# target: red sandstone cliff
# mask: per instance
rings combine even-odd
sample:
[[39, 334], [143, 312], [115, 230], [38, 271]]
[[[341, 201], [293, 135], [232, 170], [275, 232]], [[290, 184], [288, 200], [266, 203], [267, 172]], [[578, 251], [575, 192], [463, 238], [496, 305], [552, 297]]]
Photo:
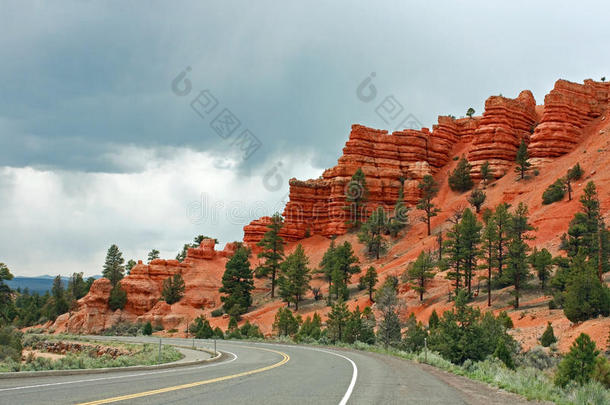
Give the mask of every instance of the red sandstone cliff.
[[[303, 244], [311, 267], [316, 267], [330, 242], [328, 236], [339, 235], [339, 241], [348, 240], [354, 245], [363, 268], [374, 264], [383, 279], [389, 275], [397, 275], [424, 249], [434, 249], [435, 239], [427, 236], [424, 226], [416, 221], [417, 211], [411, 212], [412, 226], [404, 237], [392, 242], [386, 256], [376, 261], [366, 260], [354, 234], [346, 234], [345, 188], [353, 173], [361, 166], [366, 175], [370, 206], [392, 208], [397, 198], [401, 177], [405, 178], [405, 201], [412, 205], [418, 198], [417, 183], [426, 174], [433, 174], [442, 187], [435, 202], [443, 210], [432, 222], [434, 230], [443, 229], [453, 210], [466, 205], [466, 195], [452, 192], [447, 186], [447, 173], [455, 167], [454, 158], [464, 155], [472, 162], [475, 179], [482, 163], [488, 159], [499, 179], [487, 189], [487, 206], [492, 207], [501, 202], [529, 204], [532, 223], [536, 226], [536, 244], [558, 253], [559, 238], [578, 209], [578, 196], [583, 184], [574, 184], [576, 199], [545, 206], [541, 205], [541, 195], [545, 188], [577, 162], [585, 169], [584, 181], [594, 180], [599, 189], [603, 213], [610, 211], [610, 174], [605, 168], [610, 166], [610, 84], [588, 80], [581, 84], [559, 80], [545, 99], [544, 105], [537, 107], [530, 91], [522, 91], [515, 100], [497, 95], [487, 99], [483, 116], [457, 119], [441, 115], [433, 129], [407, 130], [391, 133], [354, 124], [337, 166], [325, 171], [321, 178], [307, 181], [290, 180], [290, 199], [284, 211], [286, 225], [282, 230], [288, 254], [298, 242]], [[211, 310], [220, 304], [218, 289], [226, 261], [235, 247], [229, 244], [222, 253], [215, 251], [213, 241], [205, 240], [198, 248], [190, 249], [184, 264], [173, 260], [154, 260], [148, 265], [139, 263], [121, 283], [128, 293], [128, 303], [123, 311], [112, 312], [106, 307], [111, 285], [104, 278], [95, 282], [89, 294], [81, 300], [77, 311], [59, 316], [54, 326], [57, 331], [97, 332], [121, 320], [149, 320], [169, 328], [183, 329], [188, 321], [201, 314], [209, 315]], [[524, 305], [534, 309], [510, 312], [517, 328], [515, 333], [526, 348], [533, 345], [548, 321], [553, 321], [560, 339], [560, 348], [565, 350], [580, 331], [587, 331], [602, 348], [610, 331], [610, 319], [592, 320], [579, 325], [571, 325], [559, 310], [550, 310], [545, 305], [549, 298], [539, 294], [524, 298]], [[421, 320], [426, 320], [433, 308], [440, 312], [451, 305], [446, 298], [449, 286], [444, 273], [438, 273], [434, 280], [428, 299], [422, 304], [407, 286], [401, 286], [401, 297], [407, 304], [404, 316], [412, 312]], [[270, 333], [276, 309], [283, 304], [267, 298], [268, 287], [263, 280], [257, 280], [255, 307], [243, 317], [260, 325], [263, 332]], [[516, 182], [511, 173], [517, 148], [522, 139], [530, 143], [530, 153], [541, 174], [525, 182]], [[180, 271], [185, 280], [186, 292], [184, 299], [171, 306], [160, 300], [162, 280]], [[267, 230], [268, 217], [263, 217], [244, 227], [244, 242], [253, 248]], [[327, 309], [321, 302], [304, 305], [300, 311], [302, 317], [315, 311], [325, 316]], [[509, 290], [497, 292], [493, 310], [507, 309]], [[359, 294], [349, 301], [350, 307], [371, 305], [365, 294]], [[208, 317], [214, 326], [226, 327], [227, 319]], [[325, 289], [324, 279], [313, 278], [312, 285]], [[312, 237], [303, 239], [308, 232]]]

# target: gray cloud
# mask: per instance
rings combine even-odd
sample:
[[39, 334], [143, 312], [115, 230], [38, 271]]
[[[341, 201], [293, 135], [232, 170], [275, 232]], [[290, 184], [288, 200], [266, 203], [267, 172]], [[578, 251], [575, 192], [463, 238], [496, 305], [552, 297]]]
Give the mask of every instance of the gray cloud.
[[[433, 125], [438, 114], [463, 115], [470, 105], [481, 113], [487, 96], [500, 93], [513, 97], [526, 87], [532, 90], [539, 104], [559, 77], [575, 81], [609, 75], [610, 55], [605, 51], [610, 30], [606, 20], [610, 5], [596, 2], [438, 2], [433, 4], [401, 1], [361, 2], [346, 1], [278, 2], [267, 0], [254, 3], [242, 1], [204, 2], [62, 2], [61, 7], [43, 2], [2, 2], [0, 8], [0, 166], [58, 175], [56, 187], [64, 196], [49, 205], [71, 202], [73, 211], [104, 215], [108, 229], [133, 219], [109, 208], [99, 213], [75, 196], [99, 173], [117, 182], [124, 176], [143, 174], [150, 203], [166, 216], [166, 207], [182, 209], [198, 187], [178, 181], [167, 207], [155, 199], [154, 186], [163, 177], [154, 167], [171, 167], [180, 158], [198, 158], [204, 152], [215, 174], [230, 166], [243, 181], [256, 181], [288, 153], [311, 157], [310, 168], [330, 167], [335, 163], [353, 122], [392, 130], [374, 111], [380, 101], [391, 94], [425, 126]], [[39, 217], [54, 248], [65, 247], [66, 262], [77, 263], [81, 255], [99, 258], [99, 246], [108, 242], [81, 237], [85, 229], [66, 234], [61, 223], [54, 222], [47, 216]], [[230, 144], [237, 134], [223, 141], [209, 125], [219, 108], [229, 108], [247, 129], [263, 143], [250, 159], [242, 160], [239, 149]], [[136, 254], [142, 237], [156, 247], [166, 243], [163, 220], [140, 221], [123, 245]], [[11, 221], [16, 236], [0, 254], [0, 260], [15, 260], [16, 255], [27, 255], [28, 269], [35, 269], [49, 249], [17, 253], [16, 243], [27, 247], [31, 229]], [[217, 111], [201, 119], [188, 105], [199, 92], [207, 88], [220, 102]], [[378, 96], [367, 104], [356, 97], [356, 88], [372, 71]], [[171, 91], [171, 81], [188, 66], [192, 93], [180, 98]], [[0, 176], [2, 200], [24, 179], [4, 170]], [[236, 239], [238, 226], [216, 224], [208, 232]], [[4, 205], [3, 219], [13, 218], [18, 205]], [[223, 185], [202, 182], [212, 195]], [[194, 232], [186, 227], [169, 245]], [[117, 200], [130, 200], [131, 191], [122, 190]], [[91, 200], [105, 189], [97, 188], [87, 194]], [[39, 207], [55, 213], [55, 206]], [[200, 170], [196, 164], [188, 170]]]

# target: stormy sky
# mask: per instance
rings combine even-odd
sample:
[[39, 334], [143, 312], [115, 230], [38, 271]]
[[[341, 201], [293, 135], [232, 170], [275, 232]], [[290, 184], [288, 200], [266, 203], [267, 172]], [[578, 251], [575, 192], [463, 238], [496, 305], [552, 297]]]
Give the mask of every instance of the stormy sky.
[[[439, 114], [463, 116], [470, 105], [480, 114], [488, 95], [515, 97], [523, 88], [532, 90], [539, 104], [558, 77], [574, 81], [610, 76], [609, 25], [610, 4], [603, 2], [533, 2], [283, 1], [210, 1], [56, 2], [0, 0], [0, 258], [17, 275], [65, 274], [81, 271], [88, 275], [99, 274], [107, 248], [116, 242], [126, 258], [143, 259], [151, 248], [160, 249], [162, 257], [173, 258], [182, 245], [199, 233], [217, 237], [222, 243], [243, 238], [242, 227], [255, 218], [283, 209], [290, 177], [313, 178], [335, 164], [353, 122], [390, 130], [415, 124], [431, 127]], [[384, 112], [389, 102], [396, 108], [390, 117]]]

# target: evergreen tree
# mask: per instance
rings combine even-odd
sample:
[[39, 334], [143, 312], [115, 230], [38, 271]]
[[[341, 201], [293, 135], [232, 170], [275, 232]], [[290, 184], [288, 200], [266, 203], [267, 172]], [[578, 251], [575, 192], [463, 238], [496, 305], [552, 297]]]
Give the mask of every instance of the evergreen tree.
[[111, 310], [115, 311], [118, 309], [122, 309], [125, 307], [127, 300], [127, 295], [126, 291], [122, 288], [120, 283], [118, 283], [111, 289], [109, 297], [108, 305]]
[[108, 250], [103, 268], [102, 274], [105, 278], [109, 279], [113, 287], [117, 285], [124, 276], [124, 265], [123, 267], [124, 260], [120, 251], [117, 245], [113, 244]]
[[69, 309], [69, 305], [66, 299], [61, 276], [57, 275], [54, 279], [52, 287], [52, 295], [54, 303], [54, 317], [66, 313]]
[[159, 250], [156, 249], [152, 249], [148, 254], [148, 263], [149, 263], [153, 260], [157, 259], [160, 257], [160, 253]]
[[406, 322], [406, 330], [403, 341], [401, 345], [403, 350], [411, 352], [417, 352], [421, 351], [424, 347], [425, 343], [425, 339], [427, 338], [428, 334], [425, 327], [421, 322], [417, 322], [415, 316], [412, 312]]
[[581, 253], [574, 258], [570, 267], [569, 276], [564, 295], [564, 314], [570, 321], [575, 323], [584, 321], [595, 317], [599, 315], [606, 316], [610, 316], [610, 289], [596, 277], [595, 271], [590, 261], [587, 262], [583, 251], [581, 249]]
[[398, 302], [396, 286], [393, 280], [387, 279], [381, 288], [377, 291], [376, 298], [376, 305], [381, 313], [381, 318], [377, 332], [378, 339], [383, 343], [386, 348], [390, 345], [395, 345], [401, 341], [401, 327], [398, 315]]
[[550, 276], [550, 272], [552, 264], [552, 256], [550, 252], [545, 248], [539, 250], [535, 247], [530, 256], [529, 261], [532, 267], [536, 270], [538, 278], [540, 281], [542, 290], [545, 290], [546, 283]]
[[337, 297], [342, 297], [345, 302], [349, 297], [349, 292], [347, 287], [350, 282], [352, 275], [360, 273], [361, 269], [357, 264], [359, 261], [353, 251], [352, 246], [349, 242], [345, 241], [344, 244], [337, 247], [334, 254], [334, 261], [333, 280], [335, 292]]
[[328, 282], [328, 294], [327, 305], [330, 306], [332, 305], [332, 298], [334, 286], [333, 285], [333, 279], [335, 278], [336, 260], [336, 251], [335, 242], [334, 238], [333, 238], [319, 265], [320, 269], [316, 273], [322, 273]]
[[378, 207], [371, 215], [366, 222], [361, 228], [358, 234], [358, 238], [360, 242], [365, 244], [369, 256], [379, 259], [380, 254], [385, 252], [387, 248], [387, 244], [382, 234], [388, 231], [388, 221], [383, 207]]
[[423, 301], [423, 296], [426, 290], [426, 281], [434, 278], [434, 262], [429, 252], [421, 251], [415, 262], [412, 262], [404, 275], [406, 280], [411, 282], [412, 288], [420, 294], [420, 301]]
[[284, 243], [283, 239], [279, 234], [284, 225], [283, 217], [278, 212], [271, 217], [271, 222], [268, 226], [268, 230], [257, 244], [260, 247], [264, 250], [257, 257], [265, 259], [265, 263], [256, 269], [256, 273], [258, 277], [271, 276], [271, 298], [274, 298], [275, 292], [276, 279], [280, 269], [280, 265], [284, 257]]
[[368, 198], [368, 188], [367, 188], [365, 175], [361, 168], [358, 168], [347, 185], [345, 194], [347, 205], [343, 209], [349, 212], [349, 219], [346, 223], [353, 229], [358, 229], [360, 226], [366, 217], [365, 207], [366, 209], [366, 202]]
[[347, 343], [352, 344], [357, 341], [369, 344], [373, 344], [375, 340], [374, 327], [375, 325], [374, 316], [369, 306], [365, 310], [361, 312], [358, 305], [350, 315], [345, 326], [345, 330], [343, 338], [343, 341]]
[[125, 267], [127, 275], [129, 275], [133, 267], [134, 267], [138, 264], [137, 263], [135, 260], [131, 259], [126, 263]]
[[484, 261], [482, 267], [487, 270], [487, 282], [488, 304], [489, 308], [491, 305], [491, 296], [492, 274], [493, 269], [497, 264], [497, 254], [496, 247], [498, 236], [498, 230], [494, 214], [485, 216], [485, 226], [483, 229], [481, 237], [482, 242], [481, 257]]
[[468, 290], [469, 297], [471, 296], [473, 275], [477, 264], [477, 259], [480, 255], [481, 249], [480, 251], [481, 232], [482, 226], [470, 209], [466, 208], [464, 211], [462, 219], [459, 226], [460, 234], [459, 242], [462, 246], [462, 252], [463, 256], [465, 284]]
[[73, 300], [78, 300], [83, 297], [88, 293], [89, 289], [86, 282], [84, 281], [82, 272], [78, 273], [73, 273], [68, 282], [67, 291], [68, 297]]
[[573, 200], [572, 199], [572, 181], [580, 180], [584, 173], [579, 163], [567, 170], [567, 174], [565, 179], [566, 187], [568, 193], [569, 201]]
[[591, 340], [587, 334], [581, 333], [576, 339], [572, 345], [569, 353], [565, 355], [559, 365], [555, 380], [555, 383], [560, 386], [566, 386], [570, 381], [574, 381], [578, 384], [583, 385], [590, 381], [594, 370], [595, 362], [599, 352], [596, 348], [595, 342]]
[[529, 248], [525, 241], [531, 239], [526, 233], [534, 229], [528, 222], [528, 211], [527, 206], [521, 202], [510, 219], [509, 226], [509, 237], [510, 239], [508, 247], [507, 268], [508, 278], [514, 287], [513, 295], [515, 296], [514, 305], [515, 309], [519, 307], [519, 301], [521, 290], [525, 285], [529, 274], [527, 253]]
[[481, 166], [480, 171], [481, 175], [481, 179], [483, 183], [483, 187], [486, 188], [489, 183], [493, 178], [493, 171], [490, 165], [489, 161], [485, 161]]
[[311, 279], [310, 269], [308, 267], [309, 260], [305, 254], [302, 244], [298, 244], [294, 252], [286, 258], [286, 260], [281, 264], [282, 274], [278, 280], [280, 291], [280, 295], [290, 306], [290, 302], [295, 302], [295, 310], [298, 310], [298, 305], [304, 295], [309, 288], [309, 283]]
[[557, 342], [551, 322], [548, 322], [547, 327], [541, 337], [540, 342], [543, 347], [548, 347], [553, 344]]
[[254, 288], [253, 278], [248, 257], [248, 250], [240, 246], [226, 264], [224, 273], [222, 279], [222, 287], [218, 290], [226, 295], [221, 296], [224, 310], [227, 314], [238, 316], [246, 312], [252, 303], [251, 292]]
[[185, 284], [181, 274], [177, 273], [165, 279], [163, 283], [162, 291], [162, 295], [167, 304], [171, 305], [181, 300], [184, 294], [185, 288]]
[[508, 210], [510, 205], [506, 203], [502, 203], [497, 206], [494, 215], [494, 221], [496, 225], [496, 254], [498, 270], [498, 280], [503, 283], [503, 272], [505, 263], [506, 253], [508, 242], [508, 233], [510, 220], [511, 216]]
[[431, 175], [425, 175], [419, 184], [418, 187], [421, 193], [421, 197], [418, 201], [416, 208], [425, 212], [425, 220], [427, 224], [427, 231], [429, 237], [431, 234], [431, 218], [437, 215], [440, 210], [432, 203], [432, 199], [438, 194], [439, 188], [438, 184]]
[[475, 109], [471, 107], [469, 107], [466, 113], [466, 114], [469, 118], [473, 118], [472, 117], [475, 113]]
[[439, 325], [440, 320], [438, 315], [435, 309], [434, 308], [432, 312], [430, 315], [428, 322], [428, 328], [431, 330], [435, 328]]
[[306, 338], [310, 338], [316, 340], [320, 338], [322, 332], [321, 328], [322, 324], [321, 318], [316, 311], [311, 318], [309, 315], [304, 321], [301, 326], [295, 340], [299, 342], [304, 340]]
[[499, 339], [496, 348], [493, 355], [503, 362], [507, 368], [511, 369], [515, 369], [514, 361], [510, 352], [504, 340], [505, 339]]
[[475, 209], [477, 214], [478, 213], [479, 213], [482, 206], [486, 199], [486, 193], [481, 190], [477, 188], [476, 187], [471, 193], [468, 199], [468, 201]]
[[378, 275], [374, 267], [370, 266], [367, 270], [366, 274], [361, 277], [361, 281], [365, 287], [368, 291], [369, 296], [369, 300], [373, 301], [373, 294], [375, 291], [375, 286], [378, 281]]
[[152, 325], [150, 321], [146, 322], [142, 330], [143, 335], [148, 336], [152, 335], [153, 331], [152, 329]]
[[404, 184], [405, 183], [401, 182], [401, 186], [399, 190], [398, 198], [394, 208], [393, 216], [389, 220], [388, 229], [391, 236], [395, 238], [401, 230], [405, 228], [408, 225], [409, 221], [408, 215], [409, 209], [404, 203]]
[[456, 167], [449, 176], [448, 180], [451, 190], [459, 192], [464, 192], [470, 190], [474, 184], [470, 174], [471, 166], [466, 158], [462, 157], [459, 161]]
[[520, 179], [524, 179], [526, 173], [529, 169], [531, 165], [529, 158], [528, 147], [524, 140], [522, 140], [518, 149], [516, 156], [516, 160], [517, 166], [514, 170], [520, 175]]
[[330, 338], [333, 343], [338, 342], [344, 341], [347, 324], [351, 315], [345, 303], [342, 298], [340, 298], [333, 306], [331, 310], [328, 315], [327, 326], [328, 324], [328, 333]]

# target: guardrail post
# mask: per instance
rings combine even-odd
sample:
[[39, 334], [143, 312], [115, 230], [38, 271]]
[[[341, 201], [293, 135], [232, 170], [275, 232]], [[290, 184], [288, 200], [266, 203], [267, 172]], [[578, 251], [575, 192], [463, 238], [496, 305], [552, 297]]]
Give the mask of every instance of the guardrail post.
[[161, 362], [162, 346], [162, 340], [160, 337], [159, 342], [158, 359], [158, 364], [162, 363]]

